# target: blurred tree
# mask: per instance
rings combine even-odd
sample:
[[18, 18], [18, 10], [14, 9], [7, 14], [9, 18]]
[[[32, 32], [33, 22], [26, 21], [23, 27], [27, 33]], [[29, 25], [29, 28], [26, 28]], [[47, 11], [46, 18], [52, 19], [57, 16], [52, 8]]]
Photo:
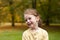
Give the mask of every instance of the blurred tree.
[[[24, 19], [23, 14], [25, 9], [29, 8], [33, 8], [39, 11], [39, 12], [42, 16], [42, 18], [45, 24], [48, 25], [50, 24], [48, 23], [60, 23], [59, 19], [60, 21], [59, 17], [60, 19], [60, 0], [0, 0], [0, 21], [3, 22], [13, 22], [14, 25], [15, 22], [24, 22]], [[9, 11], [9, 9], [10, 9], [10, 10]], [[10, 15], [10, 16], [9, 17], [9, 15]], [[12, 15], [13, 15], [13, 16], [12, 17]], [[14, 20], [15, 21], [13, 21], [13, 20]]]
[[[45, 1], [42, 0], [43, 1], [39, 0], [39, 3], [40, 3], [40, 12], [42, 14], [44, 22], [46, 25], [49, 25], [49, 23], [55, 23], [55, 22], [58, 22], [59, 19], [58, 18], [59, 18], [58, 15], [60, 14], [59, 12], [60, 12], [59, 10], [60, 10], [60, 6], [59, 6], [59, 0], [45, 0]], [[55, 19], [57, 19], [55, 20]], [[38, 9], [38, 8], [37, 8]], [[55, 17], [56, 16], [56, 17]], [[57, 21], [56, 21], [57, 20]]]
[[36, 0], [32, 0], [32, 8], [36, 9]]
[[46, 25], [50, 26], [49, 25], [49, 19], [50, 21], [49, 17], [50, 18], [49, 14], [51, 13], [51, 0], [49, 0], [48, 3], [48, 8], [47, 12], [48, 12], [46, 15]]
[[14, 25], [14, 9], [12, 5], [13, 4], [13, 0], [9, 0], [8, 3], [9, 1], [10, 11], [10, 12], [12, 16], [12, 25], [14, 28], [15, 23]]
[[50, 18], [49, 20], [50, 16], [49, 18], [50, 10], [50, 8], [51, 4], [50, 6], [51, 0], [39, 0], [40, 6], [40, 14], [42, 14], [43, 18], [43, 22], [47, 25], [49, 25], [49, 22]]

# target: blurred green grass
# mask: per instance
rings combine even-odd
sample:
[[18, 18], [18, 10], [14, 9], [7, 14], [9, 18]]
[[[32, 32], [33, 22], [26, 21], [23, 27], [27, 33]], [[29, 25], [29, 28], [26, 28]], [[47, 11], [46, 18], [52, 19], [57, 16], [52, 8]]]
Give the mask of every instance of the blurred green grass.
[[[8, 31], [10, 30], [6, 30], [1, 32], [0, 33], [0, 40], [22, 40], [22, 36], [23, 30], [14, 30]], [[58, 31], [48, 31], [49, 36], [49, 40], [60, 40], [60, 32]]]
[[24, 31], [20, 30], [10, 30], [12, 31], [5, 30], [7, 31], [0, 32], [0, 40], [22, 40], [22, 32]]
[[[26, 26], [22, 25], [23, 26], [15, 26], [13, 29], [11, 26], [7, 27], [8, 26], [4, 27], [0, 27], [0, 40], [22, 40], [22, 35], [23, 31], [25, 31], [27, 29]], [[59, 26], [55, 25], [49, 25], [51, 26], [47, 26], [41, 27], [46, 30], [47, 30], [49, 36], [49, 40], [60, 40], [60, 26], [58, 25]]]
[[60, 31], [50, 31], [48, 32], [49, 36], [49, 40], [60, 40]]

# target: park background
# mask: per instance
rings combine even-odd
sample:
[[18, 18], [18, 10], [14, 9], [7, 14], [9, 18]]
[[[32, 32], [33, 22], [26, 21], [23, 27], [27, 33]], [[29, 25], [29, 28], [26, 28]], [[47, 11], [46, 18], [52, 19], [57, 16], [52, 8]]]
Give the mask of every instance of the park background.
[[0, 0], [0, 40], [22, 40], [22, 33], [28, 28], [26, 24], [25, 23], [23, 13], [24, 15], [24, 10], [28, 8], [34, 8], [35, 9], [40, 13], [42, 21], [43, 21], [43, 26], [41, 28], [45, 29], [45, 31], [46, 29], [49, 35], [49, 40], [60, 40], [60, 0]]

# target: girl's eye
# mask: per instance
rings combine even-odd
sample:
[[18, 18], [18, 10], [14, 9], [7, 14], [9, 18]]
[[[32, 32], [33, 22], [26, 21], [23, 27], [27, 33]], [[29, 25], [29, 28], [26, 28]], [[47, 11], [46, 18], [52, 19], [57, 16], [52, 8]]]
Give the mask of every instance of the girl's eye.
[[27, 21], [26, 19], [25, 21]]
[[30, 17], [29, 20], [31, 19]]

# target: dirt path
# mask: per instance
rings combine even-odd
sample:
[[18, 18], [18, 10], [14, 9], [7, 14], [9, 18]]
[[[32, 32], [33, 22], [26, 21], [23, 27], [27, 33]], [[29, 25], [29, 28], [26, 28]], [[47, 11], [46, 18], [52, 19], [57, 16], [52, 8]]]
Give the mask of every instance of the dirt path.
[[[12, 29], [17, 30], [24, 30], [28, 28], [25, 23], [15, 23], [15, 26], [13, 27], [12, 28], [11, 23], [4, 23], [4, 24], [0, 26], [0, 31], [9, 30], [14, 30]], [[55, 30], [60, 31], [60, 25], [51, 25], [49, 26], [44, 26], [41, 28], [48, 30]]]

